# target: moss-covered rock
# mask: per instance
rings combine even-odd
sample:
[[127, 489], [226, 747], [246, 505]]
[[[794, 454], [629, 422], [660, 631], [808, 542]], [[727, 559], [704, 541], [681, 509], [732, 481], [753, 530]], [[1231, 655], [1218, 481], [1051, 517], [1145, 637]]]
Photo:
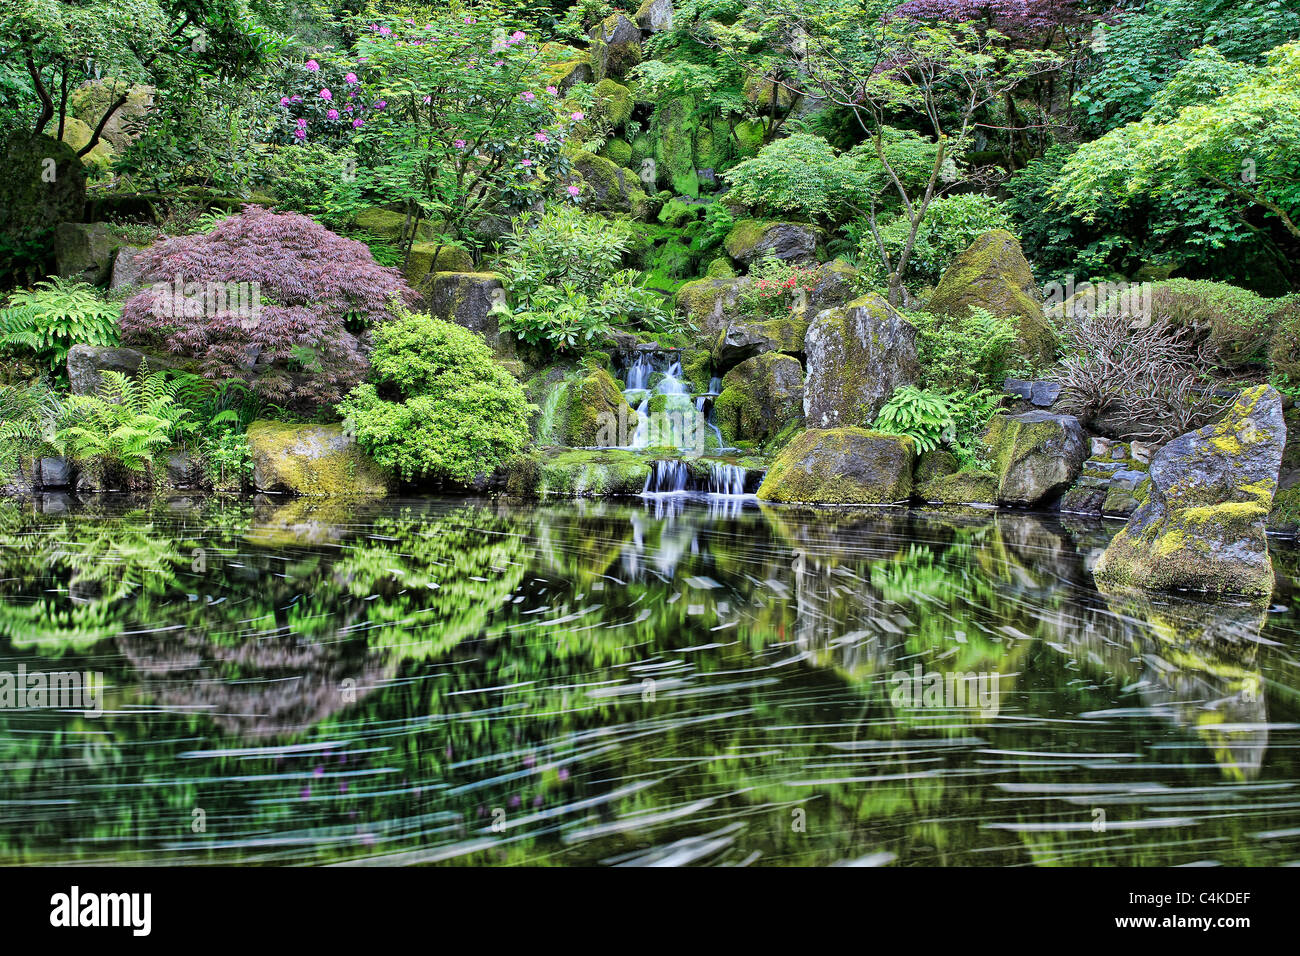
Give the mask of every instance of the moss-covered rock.
[[746, 360], [728, 371], [722, 381], [722, 390], [714, 404], [714, 419], [724, 439], [730, 443], [745, 442], [765, 443], [790, 426], [801, 424], [803, 416], [803, 368], [796, 358], [774, 352], [769, 352]]
[[804, 396], [805, 419], [810, 426], [823, 428], [871, 422], [896, 387], [914, 381], [919, 373], [916, 349], [916, 329], [881, 297], [872, 293], [840, 308], [822, 310], [810, 324], [805, 340], [807, 375]]
[[744, 95], [755, 108], [756, 113], [763, 115], [770, 113], [775, 105], [776, 112], [781, 113], [788, 112], [798, 99], [798, 95], [785, 84], [777, 82], [767, 77], [750, 76], [743, 88]]
[[747, 277], [732, 279], [701, 279], [682, 284], [674, 295], [675, 311], [689, 321], [700, 331], [706, 333], [718, 333], [731, 321], [741, 316], [740, 297], [744, 291], [752, 286], [752, 280]]
[[546, 60], [542, 73], [546, 85], [555, 87], [563, 94], [576, 85], [593, 83], [594, 73], [590, 53], [557, 43], [547, 43], [542, 45], [541, 51]]
[[1055, 355], [1056, 337], [1045, 318], [1042, 302], [1030, 267], [1017, 240], [1005, 230], [994, 230], [980, 236], [946, 270], [927, 305], [927, 311], [942, 316], [964, 317], [971, 307], [981, 307], [995, 314], [1018, 319], [1020, 351], [1028, 358], [1039, 363], [1049, 363]]
[[757, 493], [761, 500], [777, 502], [824, 504], [887, 504], [905, 501], [911, 496], [915, 450], [911, 438], [888, 435], [853, 427], [833, 429], [809, 429], [796, 436], [773, 461]]
[[535, 454], [521, 457], [509, 466], [506, 482], [507, 493], [517, 497], [548, 498], [639, 495], [644, 489], [652, 467], [648, 460], [630, 451], [615, 449], [590, 450], [547, 448]]
[[[86, 123], [74, 117], [65, 117], [62, 140], [78, 153], [90, 142], [93, 136], [93, 129]], [[107, 171], [115, 158], [116, 153], [112, 145], [107, 139], [101, 138], [94, 147], [79, 157], [85, 167]]]
[[623, 78], [630, 69], [640, 63], [643, 55], [640, 31], [636, 24], [620, 11], [608, 17], [590, 32], [590, 55], [594, 76], [598, 82], [609, 77]]
[[713, 365], [719, 372], [724, 372], [745, 361], [763, 353], [776, 352], [798, 357], [802, 355], [809, 322], [798, 318], [775, 318], [761, 321], [732, 321], [719, 333], [712, 350]]
[[429, 275], [423, 287], [428, 312], [438, 318], [456, 323], [481, 335], [495, 351], [513, 353], [514, 338], [500, 333], [496, 309], [506, 301], [501, 277], [494, 273], [454, 272], [434, 272]]
[[944, 477], [954, 474], [959, 470], [960, 464], [955, 455], [944, 449], [933, 449], [921, 453], [918, 457], [914, 473], [914, 481], [919, 486], [932, 479]]
[[743, 157], [751, 157], [757, 155], [764, 144], [766, 137], [766, 128], [762, 122], [757, 120], [746, 120], [736, 125], [733, 132], [737, 153]]
[[1064, 493], [1079, 475], [1088, 456], [1089, 442], [1077, 418], [1065, 415], [1054, 415], [1045, 411], [1033, 411], [1017, 415], [994, 415], [983, 437], [999, 478], [998, 502], [1006, 505], [1031, 506], [1049, 503]]
[[90, 129], [95, 128], [109, 108], [125, 93], [127, 99], [114, 112], [105, 124], [101, 135], [117, 153], [125, 149], [138, 137], [132, 130], [137, 128], [152, 107], [154, 91], [150, 86], [130, 85], [108, 78], [87, 81], [69, 96], [69, 106], [73, 115]]
[[748, 267], [761, 258], [770, 257], [789, 262], [808, 263], [816, 261], [818, 248], [824, 243], [824, 235], [821, 230], [808, 224], [778, 221], [764, 221], [749, 219], [736, 222], [724, 241], [724, 247], [728, 255], [741, 266]]
[[0, 265], [6, 260], [44, 260], [54, 230], [59, 223], [80, 221], [86, 205], [86, 173], [74, 150], [66, 144], [47, 136], [17, 132], [9, 135], [0, 151], [0, 167], [6, 171], [0, 178]]
[[441, 242], [422, 242], [413, 243], [403, 274], [408, 284], [422, 296], [428, 298], [429, 286], [436, 273], [471, 273], [475, 270], [472, 255], [462, 247]]
[[730, 261], [724, 257], [717, 257], [710, 261], [705, 271], [705, 278], [724, 279], [731, 279], [736, 277], [736, 272]]
[[665, 99], [656, 105], [653, 125], [656, 167], [659, 182], [669, 182], [676, 193], [693, 197], [699, 196], [699, 180], [696, 171], [694, 147], [694, 134], [699, 122], [694, 96], [684, 95]]
[[309, 425], [257, 420], [248, 427], [247, 434], [253, 465], [253, 485], [259, 492], [281, 492], [307, 496], [383, 496], [390, 493], [392, 478], [359, 449], [352, 438], [338, 425]]
[[609, 160], [617, 166], [627, 168], [632, 163], [633, 153], [631, 145], [624, 139], [616, 137], [607, 141], [598, 155]]
[[585, 203], [595, 210], [626, 213], [637, 219], [644, 219], [649, 213], [648, 199], [637, 174], [631, 170], [618, 166], [610, 160], [586, 151], [579, 151], [572, 156], [572, 165], [582, 178], [585, 185], [583, 196]]
[[625, 86], [607, 77], [596, 83], [593, 89], [594, 100], [592, 110], [596, 118], [608, 123], [612, 128], [622, 128], [631, 118], [635, 104], [631, 91]]
[[1268, 598], [1274, 581], [1264, 522], [1272, 507], [1286, 437], [1280, 395], [1271, 386], [1261, 385], [1243, 390], [1232, 407], [1220, 421], [1174, 439], [1157, 452], [1151, 466], [1150, 497], [1104, 551], [1094, 571], [1102, 586], [1230, 592]]
[[587, 368], [582, 370], [577, 378], [567, 383], [564, 395], [563, 424], [562, 431], [554, 434], [567, 444], [577, 446], [591, 446], [624, 444], [618, 440], [620, 433], [635, 431], [638, 415], [628, 405], [618, 383], [605, 368]]
[[643, 0], [635, 12], [634, 18], [642, 30], [653, 33], [662, 32], [672, 29], [674, 9], [672, 0]]
[[[352, 225], [357, 229], [396, 242], [400, 242], [405, 231], [409, 231], [406, 214], [379, 207], [366, 207], [353, 214]], [[416, 239], [420, 241], [431, 241], [435, 239], [437, 231], [436, 224], [427, 220], [421, 220], [415, 228]]]
[[991, 472], [969, 468], [931, 477], [922, 481], [918, 475], [917, 496], [929, 503], [943, 505], [979, 505], [992, 506], [996, 504], [998, 489], [998, 476]]

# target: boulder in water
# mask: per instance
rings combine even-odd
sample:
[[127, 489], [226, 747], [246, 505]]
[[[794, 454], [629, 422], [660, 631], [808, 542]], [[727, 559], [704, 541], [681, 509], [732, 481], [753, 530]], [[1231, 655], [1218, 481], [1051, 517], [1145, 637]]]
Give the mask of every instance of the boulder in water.
[[915, 449], [913, 439], [850, 427], [835, 429], [809, 429], [796, 436], [773, 461], [758, 491], [758, 497], [764, 501], [821, 504], [888, 504], [906, 501], [911, 496]]

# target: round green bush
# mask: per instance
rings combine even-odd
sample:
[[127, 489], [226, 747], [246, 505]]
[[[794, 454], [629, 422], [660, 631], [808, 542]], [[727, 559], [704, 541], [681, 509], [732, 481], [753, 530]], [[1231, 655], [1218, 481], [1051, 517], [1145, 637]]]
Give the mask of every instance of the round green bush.
[[498, 363], [481, 336], [462, 326], [400, 309], [394, 319], [376, 328], [370, 381], [356, 387], [339, 406], [360, 446], [382, 465], [409, 481], [427, 478], [467, 483], [498, 468], [530, 443], [528, 421], [533, 411], [519, 383]]

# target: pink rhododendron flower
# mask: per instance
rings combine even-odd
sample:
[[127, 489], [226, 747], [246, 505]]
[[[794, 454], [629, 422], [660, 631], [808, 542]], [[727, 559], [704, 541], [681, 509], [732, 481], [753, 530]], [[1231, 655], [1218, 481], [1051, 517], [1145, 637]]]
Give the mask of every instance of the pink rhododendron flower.
[[374, 105], [374, 109], [378, 110], [382, 109], [387, 105], [385, 100], [378, 100]]
[[530, 102], [535, 99], [535, 94], [529, 91], [522, 93], [523, 100]]
[[327, 111], [327, 118], [333, 120], [339, 119], [339, 111], [335, 109], [331, 109]]
[[534, 137], [537, 142], [545, 144], [549, 142], [547, 135], [543, 132], [537, 132]]
[[458, 149], [464, 149], [467, 145], [466, 140], [458, 139], [453, 141], [454, 147]]
[[280, 100], [280, 106], [287, 106], [290, 104], [290, 100], [288, 96], [283, 96]]
[[521, 164], [525, 167], [531, 167], [533, 164], [533, 160], [526, 158], [521, 160]]
[[526, 34], [521, 31], [516, 31], [511, 35], [510, 40], [513, 42], [520, 42], [526, 39]]
[[297, 118], [297, 126], [300, 128], [305, 128], [307, 124], [307, 120], [304, 118]]
[[554, 86], [546, 86], [546, 92], [551, 95], [554, 96], [558, 95], [558, 89]]
[[306, 135], [306, 131], [302, 129], [298, 129], [294, 131], [294, 137], [300, 140], [304, 140]]
[[571, 114], [571, 118], [575, 121], [581, 121], [584, 119], [584, 115], [581, 111], [577, 111]]
[[345, 75], [345, 82], [350, 85], [354, 85], [358, 83], [358, 79], [355, 73], [350, 72]]
[[379, 30], [380, 35], [386, 36], [392, 34], [392, 29], [386, 26], [382, 26]]
[[579, 185], [570, 185], [567, 187], [567, 191], [570, 196], [577, 197], [581, 191]]
[[324, 88], [320, 90], [318, 96], [321, 98], [328, 101], [332, 99], [332, 93], [328, 88]]
[[314, 59], [310, 59], [303, 65], [309, 72], [315, 72], [319, 70], [319, 64]]
[[354, 128], [358, 128], [362, 126], [364, 121], [358, 118], [353, 120], [352, 125]]

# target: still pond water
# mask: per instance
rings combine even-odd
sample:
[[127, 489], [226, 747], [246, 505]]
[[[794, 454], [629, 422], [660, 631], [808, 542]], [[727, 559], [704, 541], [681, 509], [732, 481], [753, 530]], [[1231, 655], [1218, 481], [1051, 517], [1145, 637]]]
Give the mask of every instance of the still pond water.
[[0, 709], [0, 863], [693, 864], [1086, 865], [1275, 864], [1300, 862], [1300, 552], [1275, 543], [1279, 585], [1270, 608], [1099, 594], [1088, 570], [1117, 525], [1062, 521], [1050, 516], [769, 509], [743, 499], [664, 499], [531, 505], [459, 500], [354, 505], [272, 501], [0, 505], [0, 674], [103, 673], [102, 717], [58, 707]]

